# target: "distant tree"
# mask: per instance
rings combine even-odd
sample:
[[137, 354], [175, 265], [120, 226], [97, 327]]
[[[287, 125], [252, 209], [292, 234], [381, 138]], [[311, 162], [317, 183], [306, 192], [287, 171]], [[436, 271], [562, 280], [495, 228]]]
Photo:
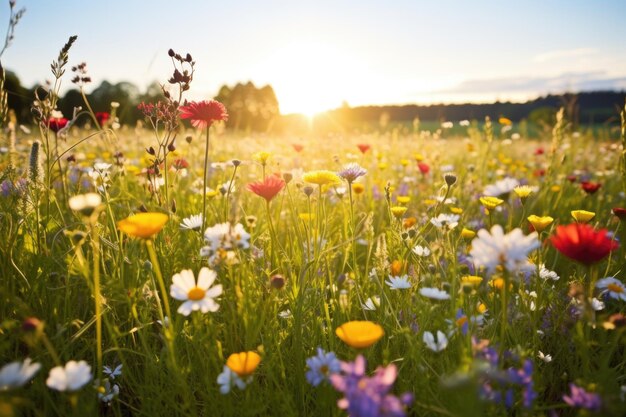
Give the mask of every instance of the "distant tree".
[[7, 103], [9, 108], [14, 110], [19, 123], [25, 123], [30, 121], [30, 104], [32, 101], [32, 97], [29, 93], [28, 89], [22, 86], [18, 77], [14, 72], [6, 71], [5, 76], [5, 82], [4, 87], [7, 92]]
[[279, 107], [277, 98], [273, 89], [269, 84], [261, 88], [257, 88], [251, 81], [245, 84], [239, 83], [232, 88], [225, 86], [221, 87], [215, 99], [223, 103], [227, 108], [229, 115], [229, 126], [231, 126], [236, 130], [242, 129], [248, 131], [266, 131], [270, 129], [279, 113]]

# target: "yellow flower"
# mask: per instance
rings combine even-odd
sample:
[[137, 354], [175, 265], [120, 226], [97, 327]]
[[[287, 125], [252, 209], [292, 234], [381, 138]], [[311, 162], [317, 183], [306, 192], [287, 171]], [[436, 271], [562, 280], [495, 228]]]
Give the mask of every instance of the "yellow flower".
[[400, 162], [400, 164], [404, 167], [408, 166], [410, 162], [408, 159], [401, 159]]
[[352, 189], [355, 194], [360, 194], [364, 192], [365, 188], [365, 187], [363, 184], [359, 183], [353, 183], [352, 185]]
[[234, 353], [229, 356], [226, 363], [227, 366], [240, 377], [246, 377], [251, 375], [255, 370], [261, 361], [260, 355], [253, 351], [244, 352]]
[[512, 121], [509, 119], [505, 117], [500, 117], [498, 120], [499, 123], [503, 125], [509, 126], [512, 125]]
[[415, 153], [414, 155], [414, 159], [418, 162], [420, 162], [424, 160], [424, 156], [423, 155], [419, 153]]
[[340, 184], [341, 180], [339, 176], [334, 172], [327, 170], [317, 170], [308, 172], [303, 175], [303, 179], [305, 182], [315, 184], [320, 186], [325, 185], [333, 185]]
[[539, 233], [543, 231], [545, 229], [552, 223], [554, 219], [552, 217], [548, 216], [541, 216], [531, 215], [527, 217], [527, 219], [532, 225], [535, 230]]
[[595, 213], [593, 212], [588, 211], [584, 210], [575, 210], [570, 212], [572, 216], [577, 222], [582, 223], [586, 223], [593, 219], [595, 217]]
[[397, 202], [400, 204], [406, 204], [410, 202], [411, 198], [410, 196], [398, 196], [397, 198]]
[[393, 206], [392, 208], [391, 206], [391, 211], [394, 217], [399, 218], [400, 218], [404, 215], [407, 210], [407, 207], [399, 206]]
[[257, 160], [259, 162], [263, 165], [264, 165], [268, 162], [267, 161], [271, 155], [271, 152], [261, 151], [254, 154], [253, 155], [253, 159]]
[[305, 221], [310, 221], [314, 219], [315, 219], [315, 213], [311, 213], [305, 212], [307, 213], [301, 213], [298, 215], [301, 220], [307, 222]]
[[551, 191], [557, 193], [555, 192], [559, 192], [561, 189], [562, 188], [558, 185], [554, 185], [551, 187]]
[[437, 201], [433, 199], [426, 199], [425, 198], [424, 203], [427, 205], [431, 206], [437, 204]]
[[388, 166], [389, 165], [385, 162], [379, 162], [378, 164], [378, 168], [381, 170], [385, 170]]
[[219, 193], [219, 191], [215, 189], [211, 189], [207, 187], [206, 194], [207, 197], [210, 198], [217, 196]]
[[504, 202], [505, 201], [496, 197], [486, 196], [483, 197], [480, 197], [480, 201], [481, 203], [486, 209], [491, 210], [495, 209], [498, 206]]
[[162, 230], [169, 218], [165, 213], [150, 212], [152, 213], [140, 213], [132, 215], [118, 222], [117, 225], [118, 229], [130, 236], [137, 237], [145, 239], [149, 239]]
[[473, 287], [478, 287], [482, 281], [483, 279], [482, 277], [478, 276], [473, 276], [467, 275], [469, 276], [463, 276], [461, 279], [462, 284], [465, 285], [469, 285]]
[[487, 307], [484, 303], [480, 303], [477, 308], [477, 311], [481, 314], [485, 313], [487, 311]]
[[464, 228], [463, 228], [461, 232], [461, 236], [464, 238], [469, 240], [470, 239], [474, 238], [476, 234], [476, 232], [470, 229]]
[[463, 213], [463, 209], [459, 207], [450, 207], [450, 211], [454, 214], [459, 214], [459, 215]]
[[345, 323], [337, 328], [335, 333], [343, 342], [352, 347], [357, 348], [366, 348], [377, 342], [384, 334], [383, 328], [379, 325], [370, 321], [351, 321]]
[[532, 188], [526, 185], [521, 185], [523, 186], [518, 186], [513, 189], [515, 190], [513, 190], [518, 197], [523, 201], [533, 192]]

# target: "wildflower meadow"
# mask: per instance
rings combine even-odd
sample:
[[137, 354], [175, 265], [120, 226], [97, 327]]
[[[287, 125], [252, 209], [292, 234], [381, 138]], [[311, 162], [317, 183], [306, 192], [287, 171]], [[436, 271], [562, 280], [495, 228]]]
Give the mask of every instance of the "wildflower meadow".
[[[199, 70], [192, 53], [167, 50], [154, 59], [171, 62], [171, 71], [162, 75], [162, 100], [140, 103], [141, 124], [121, 124], [119, 104], [112, 101], [106, 111], [94, 111], [82, 87], [90, 82], [86, 66], [74, 64], [73, 47], [81, 38], [71, 37], [40, 71], [53, 81], [37, 89], [32, 103], [30, 127], [20, 125], [3, 100], [0, 169], [0, 416], [462, 416], [626, 416], [626, 295], [624, 239], [626, 235], [626, 106], [614, 112], [622, 127], [614, 139], [574, 124], [563, 107], [548, 130], [532, 139], [507, 117], [457, 121], [430, 129], [415, 123], [354, 132], [297, 135], [231, 131], [231, 110], [217, 99], [189, 100]], [[61, 86], [74, 83], [84, 99], [71, 115], [58, 112]]]

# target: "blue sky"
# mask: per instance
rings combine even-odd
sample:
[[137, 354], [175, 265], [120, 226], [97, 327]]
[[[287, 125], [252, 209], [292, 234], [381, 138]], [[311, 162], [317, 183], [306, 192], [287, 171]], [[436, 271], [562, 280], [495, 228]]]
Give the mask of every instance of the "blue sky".
[[[70, 64], [86, 61], [95, 85], [105, 78], [113, 82], [128, 80], [143, 88], [153, 80], [165, 80], [171, 71], [167, 48], [191, 53], [197, 62], [197, 72], [191, 90], [191, 98], [205, 98], [213, 96], [222, 84], [250, 80], [258, 84], [273, 84], [283, 112], [299, 111], [309, 113], [338, 106], [345, 100], [351, 105], [371, 104], [522, 100], [551, 92], [626, 88], [626, 2], [565, 0], [511, 2], [474, 0], [470, 1], [340, 1], [168, 1], [110, 0], [106, 2], [67, 0], [59, 1], [17, 0], [27, 11], [17, 29], [14, 43], [3, 57], [3, 65], [16, 72], [27, 86], [50, 78], [49, 64], [70, 35], [78, 35], [78, 40], [70, 54]], [[8, 20], [8, 7], [7, 3], [0, 10], [0, 25]]]

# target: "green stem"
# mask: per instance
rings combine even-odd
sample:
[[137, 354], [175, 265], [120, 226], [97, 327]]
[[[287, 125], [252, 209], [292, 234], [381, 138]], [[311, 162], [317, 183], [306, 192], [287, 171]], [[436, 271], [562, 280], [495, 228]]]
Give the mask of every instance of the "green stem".
[[102, 329], [101, 306], [100, 281], [100, 268], [99, 261], [100, 257], [99, 238], [97, 229], [93, 221], [90, 225], [91, 231], [91, 239], [93, 255], [93, 268], [94, 290], [96, 325], [96, 346], [97, 368], [96, 374], [99, 380], [101, 380], [102, 375]]
[[205, 230], [206, 220], [206, 213], [207, 197], [206, 193], [207, 183], [208, 159], [209, 149], [209, 142], [210, 138], [209, 135], [209, 131], [210, 127], [208, 125], [206, 129], [205, 150], [204, 160], [203, 179], [203, 187], [202, 191], [203, 199], [202, 222], [202, 226], [200, 230], [201, 238]]
[[[170, 321], [173, 319], [172, 317], [166, 289], [164, 281], [160, 268], [156, 252], [154, 247], [154, 243], [152, 239], [145, 240], [146, 245], [153, 268], [154, 273], [155, 273], [163, 301], [165, 309], [166, 315]], [[164, 327], [166, 325], [164, 322]]]

